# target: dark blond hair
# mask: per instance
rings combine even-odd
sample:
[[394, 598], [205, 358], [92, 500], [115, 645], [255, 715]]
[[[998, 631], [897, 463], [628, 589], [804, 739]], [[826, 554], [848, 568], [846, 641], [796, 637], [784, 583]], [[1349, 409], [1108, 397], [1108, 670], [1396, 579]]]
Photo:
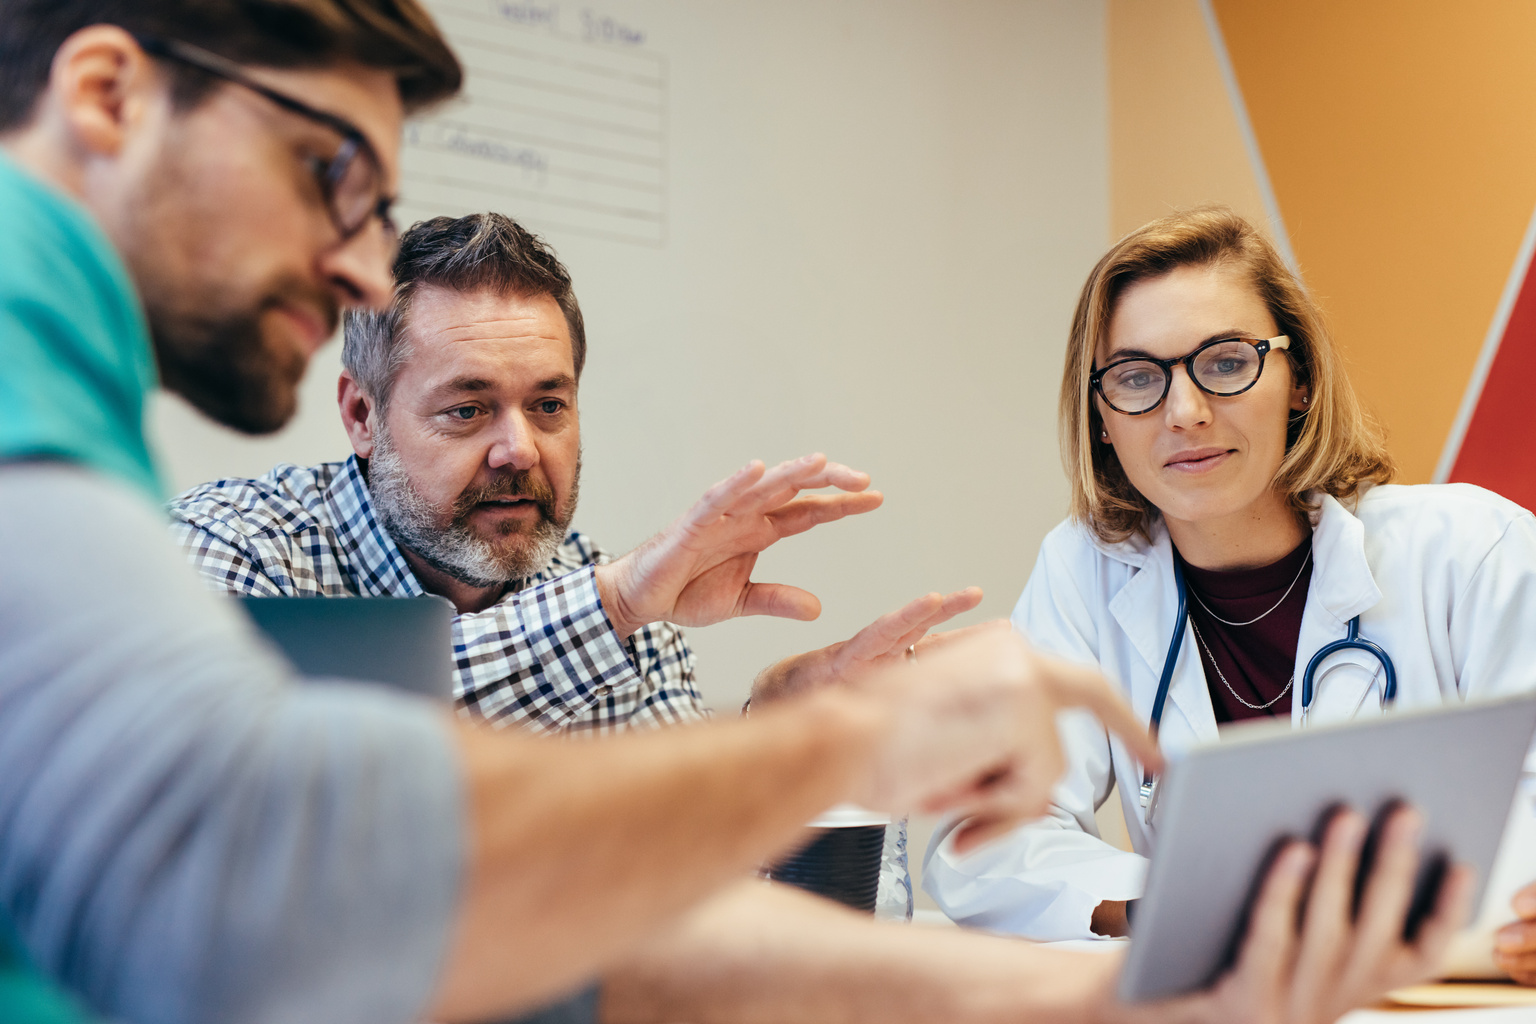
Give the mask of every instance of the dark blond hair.
[[1320, 310], [1268, 240], [1229, 208], [1206, 205], [1151, 222], [1122, 238], [1096, 265], [1082, 290], [1070, 333], [1059, 411], [1063, 456], [1071, 487], [1071, 514], [1106, 542], [1120, 542], [1136, 532], [1146, 536], [1158, 509], [1131, 485], [1112, 446], [1097, 442], [1103, 424], [1089, 384], [1096, 353], [1105, 338], [1119, 299], [1130, 284], [1162, 276], [1179, 267], [1228, 267], [1245, 276], [1291, 343], [1287, 355], [1296, 381], [1309, 387], [1310, 403], [1306, 412], [1294, 415], [1288, 428], [1286, 452], [1273, 482], [1299, 516], [1315, 510], [1310, 491], [1348, 500], [1367, 482], [1385, 483], [1395, 472], [1378, 424], [1364, 409], [1349, 382]]

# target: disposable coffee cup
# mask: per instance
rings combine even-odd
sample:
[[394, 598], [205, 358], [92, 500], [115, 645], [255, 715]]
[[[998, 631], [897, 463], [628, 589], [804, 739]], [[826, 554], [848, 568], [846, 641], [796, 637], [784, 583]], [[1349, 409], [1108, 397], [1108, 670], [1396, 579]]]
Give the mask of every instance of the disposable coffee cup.
[[876, 906], [886, 828], [891, 820], [889, 816], [849, 804], [837, 805], [807, 826], [807, 845], [768, 870], [769, 877], [836, 901], [857, 910], [873, 914]]

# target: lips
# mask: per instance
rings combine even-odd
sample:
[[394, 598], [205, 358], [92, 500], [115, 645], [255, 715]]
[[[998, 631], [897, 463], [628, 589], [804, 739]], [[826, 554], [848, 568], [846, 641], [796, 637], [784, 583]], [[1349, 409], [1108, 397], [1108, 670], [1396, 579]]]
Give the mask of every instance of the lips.
[[286, 304], [276, 307], [276, 311], [287, 318], [298, 330], [306, 348], [311, 354], [320, 348], [333, 332], [328, 326], [324, 317], [312, 310], [301, 306]]
[[552, 521], [556, 518], [556, 505], [554, 493], [547, 483], [526, 470], [504, 472], [487, 481], [467, 487], [454, 502], [453, 515], [456, 522], [477, 512], [482, 512], [494, 516], [499, 513], [517, 513], [521, 516], [531, 509], [536, 510], [540, 517]]
[[1203, 447], [1178, 452], [1165, 462], [1165, 468], [1190, 469], [1199, 469], [1216, 465], [1232, 452], [1232, 449], [1213, 447]]

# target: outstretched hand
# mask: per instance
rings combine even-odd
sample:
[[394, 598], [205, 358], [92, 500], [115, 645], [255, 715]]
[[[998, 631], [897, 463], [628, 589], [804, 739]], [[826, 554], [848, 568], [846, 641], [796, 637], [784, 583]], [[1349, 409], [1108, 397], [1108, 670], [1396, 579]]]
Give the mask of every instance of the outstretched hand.
[[[625, 556], [596, 570], [598, 591], [615, 631], [625, 637], [647, 623], [664, 620], [687, 626], [701, 626], [744, 615], [767, 615], [806, 620], [819, 616], [821, 604], [813, 594], [792, 585], [756, 583], [750, 579], [758, 554], [782, 538], [804, 532], [815, 526], [878, 508], [883, 499], [879, 492], [867, 491], [869, 476], [815, 454], [768, 469], [757, 460], [713, 487], [678, 520]], [[833, 487], [845, 493], [802, 495], [804, 491]]]
[[940, 645], [971, 635], [974, 630], [994, 628], [999, 624], [990, 623], [930, 636], [928, 631], [954, 617], [976, 608], [983, 596], [981, 588], [971, 587], [945, 595], [930, 593], [880, 617], [848, 640], [782, 660], [762, 672], [754, 682], [750, 700], [755, 707], [773, 700], [825, 686], [851, 683], [873, 668], [900, 660], [908, 655], [936, 649]]

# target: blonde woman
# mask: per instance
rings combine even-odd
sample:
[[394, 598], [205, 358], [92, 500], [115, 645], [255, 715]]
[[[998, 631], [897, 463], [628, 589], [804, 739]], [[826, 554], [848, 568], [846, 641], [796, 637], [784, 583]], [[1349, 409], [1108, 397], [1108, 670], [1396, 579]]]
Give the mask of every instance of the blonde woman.
[[[1267, 240], [1228, 209], [1202, 208], [1155, 221], [1121, 239], [1096, 266], [1083, 289], [1070, 336], [1060, 407], [1062, 444], [1072, 491], [1071, 516], [1048, 536], [1012, 619], [1039, 648], [1100, 667], [1123, 687], [1138, 715], [1150, 722], [1162, 688], [1159, 741], [1168, 753], [1216, 739], [1223, 723], [1263, 717], [1320, 723], [1377, 715], [1393, 696], [1381, 658], [1359, 646], [1324, 656], [1305, 695], [1303, 672], [1318, 651], [1356, 631], [1395, 662], [1395, 706], [1415, 707], [1527, 690], [1536, 685], [1536, 521], [1515, 504], [1471, 485], [1398, 486], [1379, 431], [1361, 408], [1316, 306]], [[1149, 841], [1137, 762], [1095, 722], [1077, 717], [1064, 726], [1070, 764], [1050, 816], [969, 857], [960, 857], [942, 834], [929, 849], [924, 885], [951, 917], [966, 923], [1052, 940], [1125, 932], [1124, 902], [1141, 896]], [[1124, 853], [1098, 838], [1094, 813], [1116, 784], [1135, 853]], [[1187, 623], [1176, 633], [1181, 589], [1187, 590]]]

